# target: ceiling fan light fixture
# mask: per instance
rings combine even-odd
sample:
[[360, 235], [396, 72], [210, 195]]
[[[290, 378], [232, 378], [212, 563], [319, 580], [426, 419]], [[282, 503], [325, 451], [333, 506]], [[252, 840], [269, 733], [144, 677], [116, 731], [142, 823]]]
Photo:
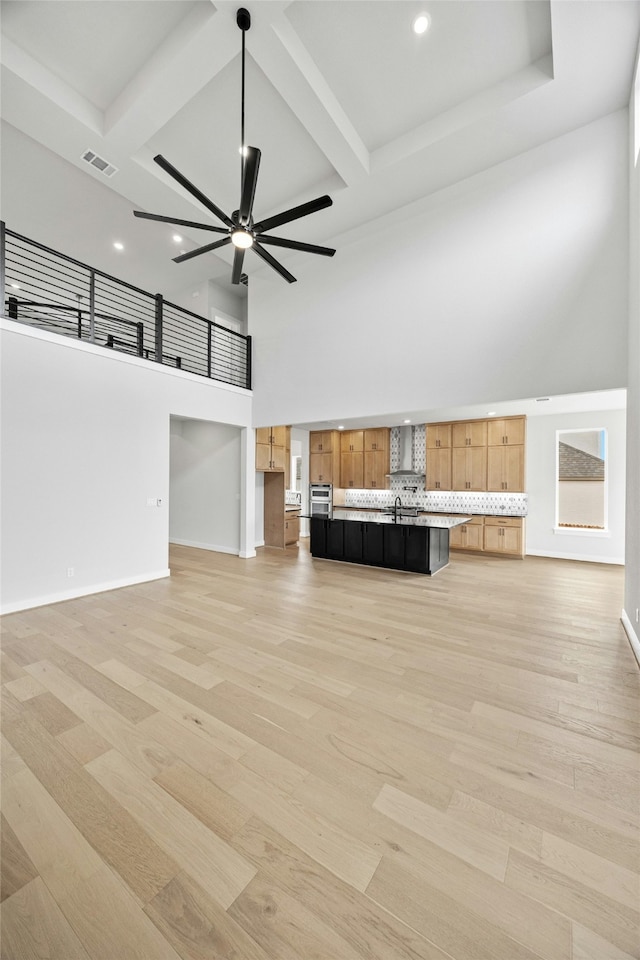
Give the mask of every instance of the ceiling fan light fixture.
[[[253, 217], [253, 207], [261, 155], [261, 151], [256, 146], [247, 146], [244, 133], [245, 35], [251, 24], [251, 16], [246, 8], [240, 8], [237, 12], [236, 22], [242, 33], [241, 72], [241, 194], [239, 207], [229, 216], [159, 153], [153, 158], [162, 170], [226, 226], [222, 227], [136, 210], [132, 212], [135, 217], [211, 231], [223, 235], [221, 239], [186, 252], [181, 250], [179, 256], [173, 258], [173, 262], [181, 263], [231, 244], [235, 248], [230, 282], [234, 285], [247, 281], [243, 269], [245, 250], [252, 248], [254, 253], [290, 284], [297, 280], [266, 248], [264, 244], [293, 250], [331, 257], [336, 253], [335, 249], [274, 236], [265, 232], [331, 206], [333, 201], [327, 194], [256, 222]], [[174, 235], [175, 243], [182, 242]]]
[[412, 26], [413, 32], [418, 35], [422, 35], [427, 32], [430, 26], [431, 20], [430, 16], [425, 12], [423, 12], [414, 19]]
[[231, 234], [231, 240], [234, 246], [240, 249], [248, 249], [254, 244], [253, 236], [248, 232], [239, 228]]

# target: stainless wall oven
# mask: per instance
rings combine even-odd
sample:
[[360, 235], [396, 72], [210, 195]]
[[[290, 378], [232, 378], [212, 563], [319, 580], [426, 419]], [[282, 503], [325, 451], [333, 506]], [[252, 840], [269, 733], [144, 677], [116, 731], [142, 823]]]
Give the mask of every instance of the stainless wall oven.
[[332, 484], [318, 483], [310, 483], [310, 490], [309, 500], [310, 508], [310, 515], [332, 519], [333, 501]]

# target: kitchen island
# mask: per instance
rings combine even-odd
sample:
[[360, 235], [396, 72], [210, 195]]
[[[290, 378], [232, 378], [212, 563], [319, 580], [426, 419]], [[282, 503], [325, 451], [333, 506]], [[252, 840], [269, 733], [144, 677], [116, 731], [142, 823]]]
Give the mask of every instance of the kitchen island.
[[449, 563], [449, 529], [469, 521], [470, 517], [445, 515], [401, 516], [371, 511], [335, 509], [331, 519], [314, 516], [310, 517], [310, 550], [313, 557], [349, 562], [432, 575]]

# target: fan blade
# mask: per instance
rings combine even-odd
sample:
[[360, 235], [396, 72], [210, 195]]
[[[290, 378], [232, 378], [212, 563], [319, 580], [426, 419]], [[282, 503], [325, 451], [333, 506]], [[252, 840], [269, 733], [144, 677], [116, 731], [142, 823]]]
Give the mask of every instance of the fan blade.
[[221, 240], [217, 241], [181, 255], [173, 259], [173, 262], [180, 263], [228, 244], [231, 242], [231, 238], [228, 236]]
[[206, 230], [219, 233], [227, 233], [227, 228], [221, 228], [188, 220], [174, 218], [162, 215], [158, 215], [137, 211], [132, 211], [135, 217], [140, 218], [183, 226]]
[[159, 154], [153, 159], [162, 169], [223, 222], [230, 227], [234, 226], [233, 221], [214, 203], [210, 200], [186, 178], [169, 162], [161, 155]]
[[270, 244], [291, 249], [332, 257], [336, 253], [336, 249], [296, 241], [278, 237], [274, 237], [260, 234], [260, 243]]
[[240, 248], [236, 248], [235, 251], [232, 271], [231, 284], [239, 284], [242, 271], [245, 249]]
[[254, 232], [260, 232], [271, 229], [318, 211], [332, 205], [332, 200], [327, 194], [314, 200], [303, 204], [266, 219], [254, 225]]
[[274, 258], [255, 241], [254, 242], [252, 248], [258, 256], [259, 256], [286, 280], [290, 283], [296, 282], [296, 278], [288, 271]]
[[244, 159], [244, 165], [242, 189], [242, 193], [239, 211], [239, 218], [241, 223], [249, 226], [251, 218], [261, 155], [261, 151], [257, 148], [249, 146], [246, 149], [247, 153]]

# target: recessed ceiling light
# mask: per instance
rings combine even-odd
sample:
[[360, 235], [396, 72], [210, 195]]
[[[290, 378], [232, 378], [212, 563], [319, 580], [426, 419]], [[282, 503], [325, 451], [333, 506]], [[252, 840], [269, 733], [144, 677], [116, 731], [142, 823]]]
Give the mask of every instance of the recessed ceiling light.
[[120, 251], [124, 250], [124, 245], [122, 242], [116, 241], [113, 243], [113, 247], [117, 250]]
[[20, 285], [16, 283], [11, 283], [10, 286], [14, 289], [20, 289]]
[[343, 430], [345, 429], [344, 425], [339, 425], [338, 428], [338, 430]]
[[426, 33], [429, 28], [431, 20], [430, 16], [426, 13], [422, 13], [414, 19], [412, 26], [413, 31], [418, 35]]
[[494, 416], [496, 415], [496, 411], [488, 411], [487, 414], [487, 416]]
[[183, 238], [179, 235], [178, 234], [174, 234], [172, 238], [175, 243], [181, 243], [183, 242]]
[[410, 424], [411, 422], [411, 420], [410, 419], [406, 419], [402, 422], [404, 422], [404, 424]]

